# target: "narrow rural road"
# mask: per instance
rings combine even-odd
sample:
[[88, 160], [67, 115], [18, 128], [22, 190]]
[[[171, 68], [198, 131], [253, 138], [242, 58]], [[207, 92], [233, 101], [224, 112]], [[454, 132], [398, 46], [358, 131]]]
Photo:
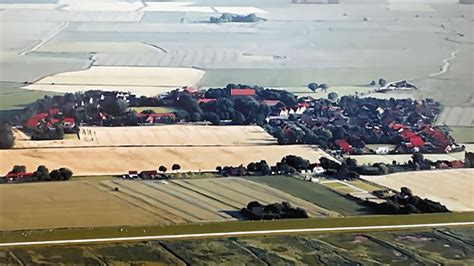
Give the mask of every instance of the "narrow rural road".
[[306, 233], [323, 232], [346, 231], [384, 230], [399, 229], [431, 228], [435, 227], [462, 226], [474, 225], [474, 222], [452, 222], [450, 223], [440, 223], [418, 224], [394, 225], [365, 226], [347, 227], [317, 228], [288, 229], [276, 230], [245, 231], [229, 232], [207, 233], [188, 234], [168, 235], [143, 236], [135, 237], [98, 238], [90, 239], [55, 240], [24, 242], [20, 242], [0, 243], [0, 247], [26, 246], [43, 245], [72, 244], [83, 244], [90, 243], [111, 242], [136, 241], [144, 241], [168, 239], [181, 239], [198, 238], [223, 237], [253, 235], [287, 234], [292, 233]]

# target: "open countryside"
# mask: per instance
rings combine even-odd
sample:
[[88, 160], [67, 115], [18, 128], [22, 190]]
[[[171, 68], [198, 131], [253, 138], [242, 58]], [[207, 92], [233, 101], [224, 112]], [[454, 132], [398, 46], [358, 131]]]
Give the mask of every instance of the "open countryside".
[[474, 62], [474, 0], [142, 0], [0, 0], [0, 265], [436, 265], [473, 265], [474, 261]]

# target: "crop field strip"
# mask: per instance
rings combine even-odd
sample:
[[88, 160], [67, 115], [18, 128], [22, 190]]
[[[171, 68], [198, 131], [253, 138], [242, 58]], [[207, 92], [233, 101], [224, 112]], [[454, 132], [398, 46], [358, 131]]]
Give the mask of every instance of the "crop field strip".
[[[318, 216], [338, 216], [337, 213], [310, 202], [277, 189], [270, 186], [248, 180], [244, 180], [246, 181], [241, 183], [239, 179], [239, 183], [243, 186], [247, 187], [248, 189], [252, 189], [258, 191], [262, 193], [269, 193], [281, 200], [293, 202], [304, 209], [308, 209], [312, 210], [311, 212], [317, 213]], [[230, 182], [234, 182], [236, 181], [231, 179]]]
[[249, 177], [249, 179], [257, 183], [261, 183], [279, 190], [292, 195], [298, 198], [311, 202], [316, 205], [340, 214], [345, 216], [364, 215], [373, 213], [368, 208], [360, 205], [353, 201], [346, 198], [340, 194], [320, 184], [310, 182], [297, 179], [293, 177], [281, 176], [257, 176], [253, 177]]
[[[333, 227], [356, 226], [400, 225], [412, 225], [432, 223], [472, 222], [474, 218], [474, 214], [470, 213], [444, 213], [442, 214], [422, 214], [400, 215], [395, 216], [391, 215], [364, 216], [337, 218], [325, 218], [293, 219], [270, 221], [236, 221], [214, 222], [194, 224], [176, 224], [145, 226], [123, 226], [68, 228], [49, 230], [28, 230], [25, 237], [24, 231], [19, 230], [11, 231], [4, 231], [0, 236], [0, 242], [12, 242], [54, 240], [83, 239], [118, 237], [127, 237], [157, 235], [190, 234], [195, 233], [210, 233], [244, 231], [269, 230], [274, 230], [298, 228], [320, 228]], [[118, 230], [123, 227], [127, 230]], [[473, 228], [471, 225], [465, 228]]]
[[330, 211], [298, 198], [265, 185], [260, 184], [241, 178], [222, 178], [218, 179], [182, 180], [172, 182], [178, 182], [182, 185], [194, 190], [199, 190], [208, 195], [221, 201], [230, 203], [234, 206], [240, 206], [236, 209], [239, 209], [245, 206], [251, 201], [257, 201], [266, 204], [284, 201], [288, 201], [294, 205], [303, 208], [312, 216], [326, 216], [335, 214]]
[[183, 188], [178, 186], [179, 185], [173, 186], [168, 186], [158, 185], [152, 182], [144, 182], [145, 185], [149, 186], [175, 197], [183, 200], [190, 204], [213, 213], [217, 213], [221, 218], [226, 219], [234, 220], [235, 218], [222, 212], [222, 210], [226, 210], [233, 207], [216, 201], [212, 201], [208, 198], [202, 195]]
[[[113, 195], [123, 201], [133, 205], [143, 210], [152, 214], [156, 217], [156, 221], [159, 223], [181, 223], [188, 222], [180, 216], [166, 210], [140, 197], [126, 192], [128, 190], [122, 187], [125, 192], [123, 193], [114, 193]], [[117, 186], [113, 186], [109, 183], [102, 182], [96, 185], [109, 192], [113, 190]]]
[[[66, 148], [40, 148], [0, 150], [0, 172], [9, 172], [13, 165], [21, 164], [26, 166], [30, 171], [36, 169], [41, 163], [50, 169], [54, 168], [67, 167], [71, 169], [75, 175], [83, 176], [104, 175], [120, 175], [132, 170], [139, 170], [156, 169], [157, 165], [163, 165], [170, 166], [176, 163], [181, 166], [182, 171], [214, 171], [216, 167], [228, 165], [237, 166], [241, 164], [246, 165], [251, 162], [266, 160], [269, 165], [280, 161], [285, 156], [291, 154], [314, 160], [324, 156], [330, 158], [325, 152], [308, 145], [293, 145], [291, 151], [286, 147], [277, 144], [271, 145], [195, 146], [171, 146], [155, 147], [141, 146], [138, 150], [136, 146], [124, 147], [88, 147]], [[74, 158], [86, 158], [88, 159], [79, 161]], [[63, 156], [66, 152], [69, 156]]]
[[[435, 201], [438, 201], [452, 211], [474, 211], [474, 203], [473, 199], [474, 189], [473, 183], [474, 179], [473, 169], [451, 169], [449, 170], [427, 171], [420, 171], [415, 174], [408, 172], [391, 174], [382, 176], [360, 176], [364, 179], [376, 184], [397, 190], [405, 186], [410, 188], [415, 195]], [[425, 184], [436, 184], [436, 186], [428, 186]]]
[[[134, 204], [123, 201], [104, 191], [97, 187], [91, 186], [88, 181], [69, 181], [67, 182], [44, 183], [30, 184], [14, 184], [10, 185], [6, 184], [0, 187], [0, 229], [5, 230], [32, 228], [82, 227], [85, 226], [107, 226], [127, 224], [135, 224], [138, 220], [142, 224], [151, 224], [156, 223], [156, 219], [154, 215]], [[127, 212], [127, 216], [122, 216], [123, 212]], [[15, 197], [14, 203], [10, 200]]]
[[137, 197], [141, 198], [154, 206], [158, 206], [168, 212], [172, 213], [177, 216], [188, 222], [193, 222], [203, 220], [215, 220], [215, 214], [202, 210], [194, 208], [185, 202], [147, 186], [140, 185], [138, 182], [116, 181], [112, 185], [119, 185], [122, 190], [125, 190], [126, 194], [132, 197]]

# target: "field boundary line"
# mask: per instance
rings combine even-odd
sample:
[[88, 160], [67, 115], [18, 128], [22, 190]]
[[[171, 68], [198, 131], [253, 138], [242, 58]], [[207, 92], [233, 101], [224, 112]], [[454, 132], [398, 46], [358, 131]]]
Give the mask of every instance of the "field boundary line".
[[361, 226], [343, 227], [317, 228], [284, 229], [274, 230], [242, 231], [221, 232], [213, 233], [178, 234], [174, 235], [160, 235], [148, 236], [126, 237], [105, 238], [83, 239], [61, 240], [36, 241], [26, 242], [20, 242], [0, 243], [0, 247], [24, 246], [41, 245], [73, 244], [93, 243], [110, 242], [137, 241], [143, 241], [167, 239], [199, 238], [216, 237], [242, 236], [249, 235], [283, 234], [288, 233], [304, 233], [321, 232], [344, 231], [356, 231], [394, 229], [406, 229], [434, 227], [459, 226], [474, 225], [474, 222], [452, 222], [450, 223], [438, 223], [416, 224], [392, 225]]

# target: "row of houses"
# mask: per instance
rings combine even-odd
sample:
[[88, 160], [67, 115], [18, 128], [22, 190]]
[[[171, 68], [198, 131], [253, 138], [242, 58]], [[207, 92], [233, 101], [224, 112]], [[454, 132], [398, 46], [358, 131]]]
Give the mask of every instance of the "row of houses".
[[27, 120], [24, 125], [28, 129], [30, 129], [46, 127], [51, 130], [55, 130], [55, 125], [59, 123], [62, 125], [65, 131], [70, 131], [72, 132], [76, 125], [74, 117], [64, 117], [58, 108], [51, 108], [48, 112], [36, 114]]

